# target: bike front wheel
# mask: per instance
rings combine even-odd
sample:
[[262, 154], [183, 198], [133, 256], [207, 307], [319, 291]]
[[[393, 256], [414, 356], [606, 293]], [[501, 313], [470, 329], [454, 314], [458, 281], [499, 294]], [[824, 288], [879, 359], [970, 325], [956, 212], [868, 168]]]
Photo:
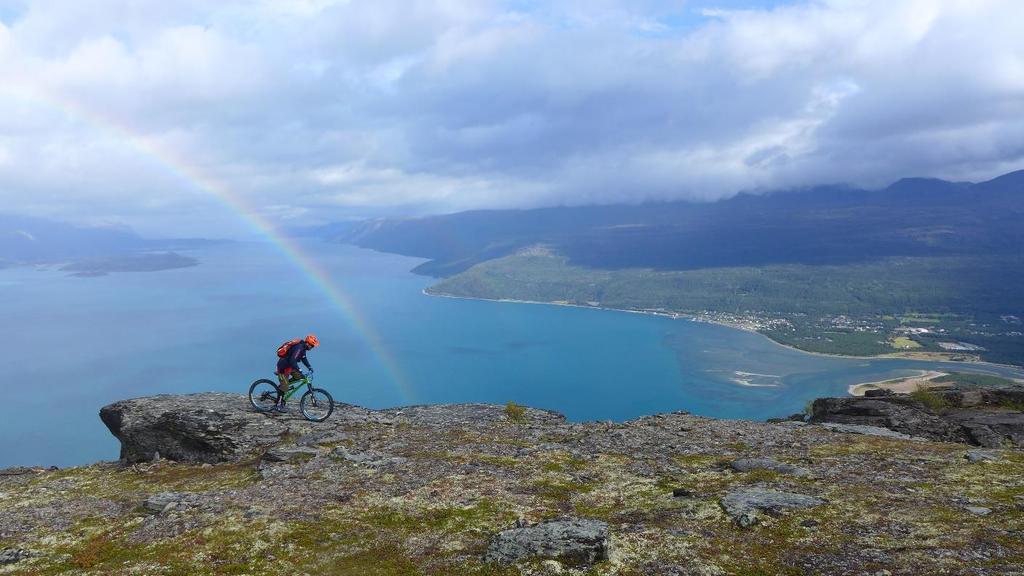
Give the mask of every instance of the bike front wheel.
[[333, 413], [334, 403], [333, 399], [327, 391], [319, 388], [314, 388], [309, 390], [301, 397], [300, 404], [300, 410], [305, 418], [311, 421], [320, 422], [326, 420]]
[[279, 392], [277, 384], [269, 379], [261, 379], [252, 383], [250, 387], [248, 396], [250, 402], [254, 409], [260, 412], [266, 412], [271, 410], [277, 403]]

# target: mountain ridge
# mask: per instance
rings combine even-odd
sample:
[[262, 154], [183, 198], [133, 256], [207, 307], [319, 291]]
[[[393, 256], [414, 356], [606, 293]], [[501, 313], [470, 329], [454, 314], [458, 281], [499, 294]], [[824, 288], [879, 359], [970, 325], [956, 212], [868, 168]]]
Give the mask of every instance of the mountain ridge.
[[568, 256], [572, 263], [599, 268], [649, 267], [670, 270], [781, 263], [821, 264], [864, 261], [891, 256], [910, 256], [1009, 253], [1024, 246], [1024, 235], [1016, 221], [1024, 215], [1024, 169], [977, 184], [926, 178], [906, 178], [873, 192], [844, 186], [825, 186], [760, 195], [742, 194], [714, 203], [676, 202], [503, 210], [476, 210], [443, 215], [401, 219], [376, 219], [350, 225], [346, 231], [324, 235], [335, 241], [432, 260], [416, 268], [415, 272], [436, 277], [452, 276], [478, 263], [513, 253], [531, 244], [546, 243]]

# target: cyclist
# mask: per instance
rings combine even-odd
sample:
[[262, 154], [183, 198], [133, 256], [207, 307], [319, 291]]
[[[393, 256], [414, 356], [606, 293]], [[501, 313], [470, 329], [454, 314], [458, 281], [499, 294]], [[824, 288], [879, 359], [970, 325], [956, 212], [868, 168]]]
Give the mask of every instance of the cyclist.
[[289, 389], [289, 380], [297, 380], [303, 377], [299, 365], [301, 361], [312, 374], [313, 370], [306, 356], [306, 352], [319, 345], [319, 339], [313, 334], [309, 334], [303, 339], [293, 343], [279, 360], [275, 374], [279, 377], [279, 395], [277, 403], [272, 410], [279, 412], [286, 412], [285, 397]]

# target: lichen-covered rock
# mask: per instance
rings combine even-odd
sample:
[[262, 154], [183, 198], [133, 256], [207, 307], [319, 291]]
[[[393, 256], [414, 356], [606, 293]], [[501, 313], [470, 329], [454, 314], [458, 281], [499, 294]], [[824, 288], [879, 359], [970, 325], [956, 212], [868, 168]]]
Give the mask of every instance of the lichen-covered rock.
[[380, 467], [392, 464], [400, 464], [405, 462], [406, 458], [391, 455], [374, 451], [360, 451], [340, 446], [332, 450], [332, 455], [343, 460], [372, 467]]
[[[376, 411], [342, 405], [326, 423], [309, 423], [296, 413], [273, 416], [254, 413], [242, 395], [204, 395], [121, 402], [111, 428], [121, 433], [126, 455], [160, 451], [162, 461], [121, 465], [109, 462], [55, 471], [32, 469], [0, 476], [0, 547], [32, 551], [34, 555], [0, 573], [79, 574], [229, 573], [276, 574], [346, 573], [538, 576], [543, 573], [684, 575], [701, 574], [856, 574], [865, 570], [903, 574], [960, 574], [968, 567], [974, 576], [995, 576], [1017, 572], [1024, 553], [1024, 499], [1018, 487], [1024, 472], [1024, 450], [988, 450], [1000, 459], [985, 465], [968, 463], [963, 445], [906, 438], [885, 428], [886, 435], [838, 434], [819, 425], [722, 420], [679, 413], [660, 414], [623, 422], [569, 422], [554, 413], [526, 408], [511, 418], [506, 406], [477, 404], [418, 406]], [[526, 538], [519, 548], [522, 560], [490, 565], [483, 559], [501, 531], [514, 526], [545, 537], [542, 520], [559, 514], [602, 522], [615, 541], [610, 561], [582, 570], [572, 559], [543, 558], [559, 548]], [[173, 461], [179, 454], [156, 440], [175, 434], [171, 447], [231, 437], [234, 446], [215, 463]], [[735, 473], [726, 463], [765, 459], [808, 467], [814, 479], [738, 465], [749, 472]], [[216, 418], [174, 415], [208, 409], [222, 414]], [[603, 558], [598, 541], [581, 561]], [[763, 522], [759, 529], [739, 531], [735, 526]], [[966, 507], [990, 508], [989, 515], [978, 515]], [[927, 543], [922, 546], [893, 545], [893, 541]], [[979, 400], [966, 395], [961, 405]]]
[[[252, 456], [261, 450], [279, 443], [283, 437], [302, 438], [307, 445], [319, 441], [332, 442], [345, 438], [345, 427], [353, 424], [386, 425], [401, 422], [416, 422], [444, 427], [473, 426], [506, 419], [502, 407], [482, 404], [460, 404], [437, 406], [415, 406], [398, 409], [375, 411], [346, 404], [337, 404], [332, 417], [323, 423], [309, 422], [295, 412], [283, 415], [255, 412], [244, 395], [221, 393], [200, 393], [187, 395], [163, 395], [137, 398], [114, 403], [100, 409], [100, 418], [114, 436], [121, 440], [121, 459], [127, 463], [150, 462], [158, 457], [180, 462], [201, 463], [235, 462]], [[553, 411], [524, 409], [524, 423], [555, 423], [564, 421], [564, 417]]]
[[977, 463], [978, 462], [997, 462], [1000, 458], [998, 454], [994, 452], [986, 450], [969, 450], [965, 455], [965, 459], [971, 462]]
[[0, 566], [12, 564], [19, 562], [34, 555], [31, 551], [18, 548], [6, 548], [0, 551]]
[[103, 407], [100, 412], [101, 419], [115, 437], [121, 441], [121, 459], [129, 463], [151, 461], [157, 453], [164, 458], [182, 462], [213, 463], [237, 460], [246, 456], [260, 448], [274, 444], [290, 429], [286, 422], [254, 411], [243, 396], [234, 394], [205, 393], [181, 396], [153, 396], [122, 401]]
[[531, 526], [514, 528], [503, 531], [496, 535], [490, 544], [485, 555], [485, 562], [511, 563], [532, 558], [552, 559], [566, 564], [577, 565], [591, 564], [608, 558], [609, 542], [608, 526], [605, 522], [588, 519], [567, 518], [546, 521]]
[[754, 488], [744, 488], [729, 492], [720, 502], [724, 510], [741, 526], [748, 526], [757, 522], [757, 516], [760, 511], [777, 512], [787, 509], [795, 509], [810, 508], [826, 504], [825, 500], [817, 497], [801, 494], [768, 489]]
[[786, 463], [780, 462], [771, 458], [743, 458], [732, 461], [729, 466], [735, 471], [740, 472], [747, 472], [755, 470], [764, 470], [801, 477], [805, 477], [810, 476], [810, 471], [805, 468]]
[[142, 507], [147, 513], [154, 514], [159, 514], [168, 512], [174, 509], [181, 509], [196, 505], [197, 501], [196, 495], [186, 493], [172, 492], [162, 492], [151, 496], [142, 502]]

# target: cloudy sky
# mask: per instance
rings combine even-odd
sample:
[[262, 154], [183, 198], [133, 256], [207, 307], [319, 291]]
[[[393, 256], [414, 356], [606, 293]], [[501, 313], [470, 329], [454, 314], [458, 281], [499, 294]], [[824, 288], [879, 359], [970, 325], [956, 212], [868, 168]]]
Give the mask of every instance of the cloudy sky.
[[224, 205], [225, 193], [266, 218], [288, 225], [367, 216], [434, 213], [481, 207], [511, 207], [678, 198], [713, 199], [748, 191], [837, 182], [878, 187], [907, 174], [979, 181], [1024, 166], [1024, 2], [1017, 0], [827, 0], [790, 2], [757, 0], [510, 0], [264, 0], [232, 1], [0, 0], [0, 211], [92, 223], [124, 223], [150, 234], [240, 235], [245, 229]]

